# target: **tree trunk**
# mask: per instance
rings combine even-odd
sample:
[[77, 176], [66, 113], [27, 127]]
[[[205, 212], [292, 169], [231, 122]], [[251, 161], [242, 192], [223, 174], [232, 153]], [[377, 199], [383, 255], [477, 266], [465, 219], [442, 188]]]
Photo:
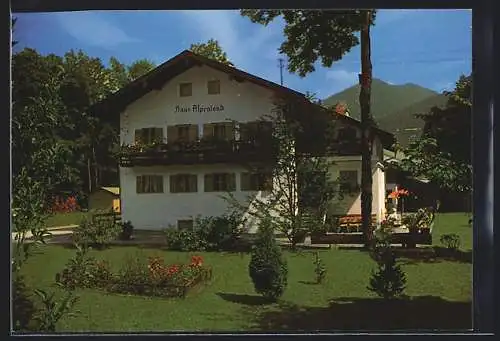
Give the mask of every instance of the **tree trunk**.
[[371, 246], [373, 237], [371, 222], [372, 206], [372, 171], [371, 167], [372, 149], [372, 129], [373, 120], [370, 109], [371, 95], [372, 66], [371, 61], [370, 31], [371, 17], [371, 10], [365, 11], [365, 21], [363, 29], [361, 31], [361, 64], [360, 87], [360, 92], [359, 99], [361, 110], [362, 142], [362, 153], [361, 198], [362, 230], [364, 235], [365, 247], [369, 248]]
[[93, 145], [92, 150], [92, 151], [94, 162], [94, 172], [95, 184], [95, 188], [98, 188], [99, 186], [99, 180], [98, 165], [96, 157], [95, 147]]
[[92, 191], [92, 184], [91, 167], [91, 161], [89, 156], [87, 159], [88, 181], [88, 187], [89, 195]]

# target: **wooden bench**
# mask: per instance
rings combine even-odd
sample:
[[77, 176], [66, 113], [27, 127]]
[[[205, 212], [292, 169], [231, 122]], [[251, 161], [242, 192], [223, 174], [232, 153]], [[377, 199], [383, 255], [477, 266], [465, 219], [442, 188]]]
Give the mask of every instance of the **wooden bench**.
[[121, 214], [114, 212], [106, 212], [104, 213], [97, 213], [93, 214], [93, 219], [105, 219], [111, 217], [113, 217], [116, 224], [121, 224]]
[[[362, 216], [360, 215], [347, 215], [345, 216], [334, 216], [330, 218], [330, 222], [331, 222], [337, 226], [342, 229], [346, 229], [349, 231], [355, 230], [359, 230], [361, 228], [362, 224]], [[376, 215], [372, 215], [372, 225], [376, 225], [377, 221], [377, 219]]]

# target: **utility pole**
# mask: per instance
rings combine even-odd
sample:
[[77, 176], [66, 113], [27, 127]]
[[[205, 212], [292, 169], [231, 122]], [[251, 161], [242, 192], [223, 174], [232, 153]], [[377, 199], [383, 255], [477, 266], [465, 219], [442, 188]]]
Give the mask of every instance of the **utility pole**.
[[372, 202], [373, 198], [372, 187], [372, 142], [373, 144], [372, 133], [373, 119], [370, 106], [371, 102], [371, 91], [372, 75], [371, 52], [370, 35], [371, 15], [372, 13], [369, 9], [364, 12], [364, 23], [360, 34], [361, 42], [361, 74], [359, 75], [360, 89], [359, 99], [361, 110], [362, 139], [361, 144], [362, 163], [361, 168], [361, 203], [362, 227], [365, 243], [365, 247], [371, 247], [373, 238], [372, 221], [371, 217], [372, 213]]
[[279, 65], [278, 65], [280, 69], [280, 85], [284, 86], [283, 85], [283, 75], [284, 63], [284, 59], [282, 58], [278, 58]]

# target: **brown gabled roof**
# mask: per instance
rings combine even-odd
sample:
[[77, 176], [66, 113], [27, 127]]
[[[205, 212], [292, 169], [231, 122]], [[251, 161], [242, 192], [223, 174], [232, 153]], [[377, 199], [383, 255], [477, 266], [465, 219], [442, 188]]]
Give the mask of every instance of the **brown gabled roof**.
[[[394, 150], [394, 145], [396, 141], [394, 134], [383, 130], [375, 126], [373, 129], [376, 135], [380, 138], [384, 148], [390, 150]], [[349, 116], [336, 113], [334, 109], [329, 109], [317, 104], [313, 104], [321, 111], [327, 115], [335, 115], [336, 119], [344, 120], [344, 121], [359, 127], [361, 126], [361, 122], [354, 118]]]
[[[191, 68], [195, 66], [206, 65], [229, 75], [237, 81], [248, 81], [273, 91], [277, 94], [286, 98], [292, 98], [307, 105], [312, 110], [318, 110], [331, 115], [335, 113], [319, 105], [311, 103], [304, 94], [278, 84], [256, 76], [236, 68], [206, 57], [199, 55], [188, 50], [184, 51], [160, 65], [146, 74], [133, 81], [118, 91], [92, 107], [91, 111], [101, 116], [106, 120], [116, 121], [119, 117], [119, 114], [129, 105], [153, 90], [162, 88], [167, 82]], [[385, 148], [391, 149], [395, 141], [394, 135], [378, 128], [375, 129], [376, 134], [380, 136]], [[360, 125], [360, 121], [345, 115], [336, 115], [354, 125]]]
[[184, 51], [154, 69], [148, 73], [138, 78], [107, 98], [93, 106], [92, 111], [106, 115], [117, 115], [127, 106], [145, 95], [149, 92], [155, 89], [160, 89], [167, 82], [182, 73], [195, 66], [204, 64], [215, 69], [228, 74], [238, 81], [248, 81], [260, 86], [264, 87], [286, 96], [292, 96], [306, 100], [305, 95], [301, 93], [278, 84], [250, 74], [241, 70], [200, 55], [194, 53], [188, 50]]

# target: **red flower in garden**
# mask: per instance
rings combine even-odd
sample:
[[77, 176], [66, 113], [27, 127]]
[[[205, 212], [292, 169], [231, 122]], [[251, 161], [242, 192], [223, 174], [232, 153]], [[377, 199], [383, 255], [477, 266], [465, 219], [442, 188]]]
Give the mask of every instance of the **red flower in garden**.
[[388, 198], [392, 199], [396, 199], [403, 196], [407, 196], [411, 193], [408, 190], [404, 189], [399, 189], [391, 192], [388, 196]]
[[170, 275], [171, 275], [175, 274], [179, 272], [179, 266], [174, 264], [174, 265], [169, 266], [167, 270], [167, 274]]
[[200, 256], [192, 256], [191, 261], [191, 266], [202, 266], [203, 262], [203, 258]]

